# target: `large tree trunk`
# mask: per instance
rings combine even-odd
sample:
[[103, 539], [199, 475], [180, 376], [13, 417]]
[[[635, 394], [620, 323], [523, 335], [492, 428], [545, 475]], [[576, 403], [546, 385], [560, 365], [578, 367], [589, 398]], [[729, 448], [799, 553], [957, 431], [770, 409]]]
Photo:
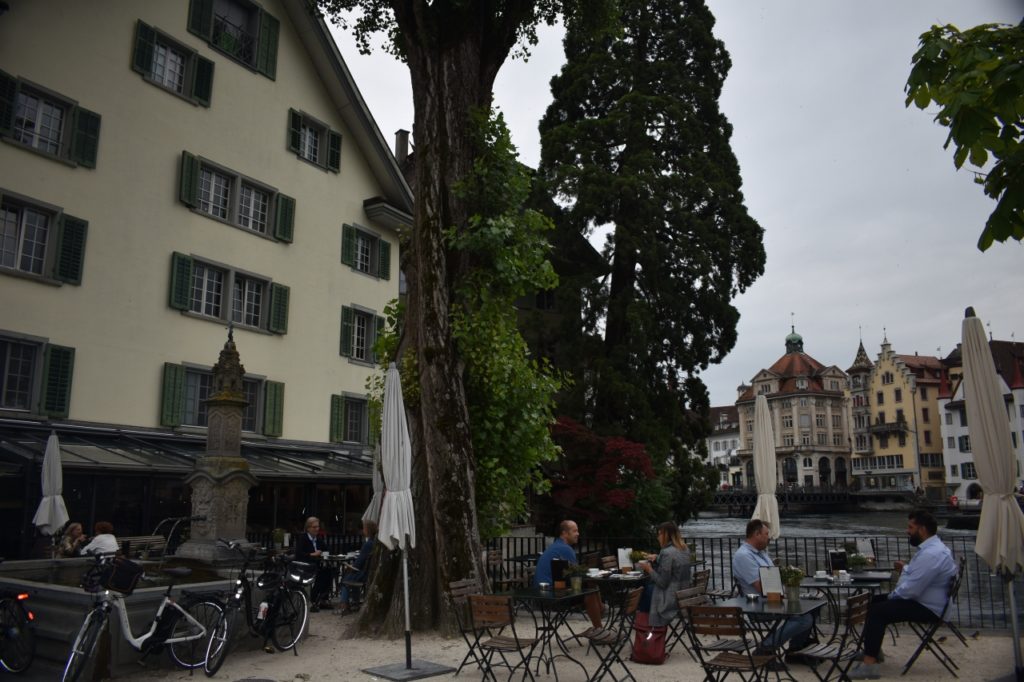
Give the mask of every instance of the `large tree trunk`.
[[[485, 578], [476, 512], [474, 464], [462, 365], [452, 335], [453, 284], [465, 269], [459, 255], [445, 246], [443, 230], [466, 225], [466, 207], [453, 191], [454, 185], [468, 174], [474, 159], [469, 115], [473, 109], [490, 107], [493, 79], [514, 41], [514, 30], [496, 37], [486, 12], [462, 9], [437, 10], [421, 3], [395, 2], [393, 6], [410, 70], [414, 101], [415, 225], [402, 257], [408, 285], [408, 298], [401, 348], [415, 356], [419, 378], [418, 395], [407, 405], [414, 459], [412, 474], [417, 531], [416, 547], [409, 555], [410, 610], [414, 629], [455, 630], [454, 616], [444, 595], [449, 582], [473, 576]], [[393, 636], [404, 630], [402, 571], [398, 553], [379, 552], [379, 566], [360, 625], [365, 629], [380, 629]]]

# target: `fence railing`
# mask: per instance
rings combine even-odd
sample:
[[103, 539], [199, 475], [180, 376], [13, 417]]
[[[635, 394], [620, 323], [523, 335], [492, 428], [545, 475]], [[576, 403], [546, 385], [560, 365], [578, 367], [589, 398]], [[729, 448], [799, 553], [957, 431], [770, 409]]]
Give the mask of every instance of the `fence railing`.
[[[957, 558], [963, 557], [966, 561], [965, 573], [957, 601], [950, 610], [949, 619], [961, 628], [1005, 629], [1010, 627], [1009, 606], [1005, 599], [1005, 586], [1002, 578], [992, 573], [988, 566], [974, 551], [974, 536], [942, 538]], [[908, 561], [912, 554], [907, 537], [886, 536], [837, 536], [833, 537], [783, 537], [771, 543], [767, 551], [781, 565], [800, 566], [811, 576], [817, 570], [826, 570], [828, 550], [842, 549], [848, 544], [867, 539], [873, 542], [878, 567], [891, 567], [896, 560]], [[727, 590], [732, 584], [731, 564], [733, 555], [744, 538], [738, 537], [691, 537], [686, 539], [690, 548], [711, 572], [710, 588]], [[548, 544], [544, 536], [509, 536], [495, 539], [487, 543], [487, 548], [502, 550], [505, 561], [506, 574], [522, 575], [527, 564], [516, 559], [542, 553]], [[582, 539], [576, 549], [579, 557], [613, 555], [621, 546], [656, 552], [656, 544], [651, 541], [632, 538]], [[1018, 576], [1014, 581], [1018, 596], [1024, 594], [1024, 578]]]

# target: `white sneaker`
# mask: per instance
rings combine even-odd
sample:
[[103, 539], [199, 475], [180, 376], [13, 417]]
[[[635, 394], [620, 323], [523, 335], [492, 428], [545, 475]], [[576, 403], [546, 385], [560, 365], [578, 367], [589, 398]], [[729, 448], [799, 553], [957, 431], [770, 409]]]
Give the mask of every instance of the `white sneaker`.
[[880, 668], [880, 664], [866, 664], [862, 661], [856, 663], [853, 668], [849, 671], [848, 677], [852, 680], [872, 680], [881, 678]]

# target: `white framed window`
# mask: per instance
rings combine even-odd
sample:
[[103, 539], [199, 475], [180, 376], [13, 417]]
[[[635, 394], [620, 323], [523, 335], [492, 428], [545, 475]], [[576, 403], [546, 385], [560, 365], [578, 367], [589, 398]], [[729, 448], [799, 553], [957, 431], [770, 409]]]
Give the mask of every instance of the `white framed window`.
[[948, 436], [947, 439], [947, 449], [953, 450], [952, 449], [956, 448], [956, 442], [954, 437], [952, 436]]
[[30, 91], [23, 90], [17, 95], [13, 129], [13, 138], [27, 146], [55, 155], [59, 154], [64, 131], [67, 105], [54, 98], [41, 95]]
[[139, 20], [136, 27], [131, 67], [147, 81], [194, 104], [209, 106], [212, 92], [213, 62], [200, 56], [196, 51], [187, 47], [167, 34]]
[[[208, 415], [206, 402], [210, 396], [213, 383], [213, 375], [211, 370], [185, 367], [185, 407], [181, 423], [191, 426], [204, 427], [208, 426]], [[261, 424], [260, 416], [262, 412], [262, 380], [243, 377], [243, 397], [248, 403], [243, 410], [242, 423], [242, 432], [259, 432]]]
[[33, 274], [43, 275], [46, 257], [46, 249], [49, 238], [52, 215], [33, 206], [17, 204], [13, 202], [5, 202], [0, 207], [0, 266]]
[[783, 436], [783, 444], [788, 447], [794, 445], [794, 435], [788, 434]]
[[833, 428], [839, 428], [841, 425], [841, 416], [837, 414], [832, 414], [832, 424]]
[[331, 408], [330, 441], [335, 442], [348, 442], [364, 444], [369, 444], [371, 440], [369, 425], [369, 404], [365, 397], [349, 394], [331, 395]]
[[832, 445], [835, 446], [840, 446], [842, 443], [841, 436], [838, 434], [833, 434], [832, 439]]
[[817, 427], [821, 428], [825, 428], [825, 415], [820, 413], [815, 415], [815, 423]]
[[185, 78], [185, 68], [187, 59], [185, 53], [167, 45], [158, 43], [154, 47], [151, 75], [154, 81], [179, 94], [183, 93]]
[[792, 428], [793, 424], [793, 420], [792, 415], [782, 415], [782, 426], [785, 428]]
[[289, 128], [288, 147], [299, 158], [324, 170], [340, 172], [342, 135], [309, 114], [290, 108], [288, 123]]
[[342, 229], [342, 249], [341, 262], [359, 272], [386, 280], [390, 279], [390, 259], [391, 250], [390, 243], [381, 237], [367, 230], [346, 223]]
[[17, 340], [0, 337], [0, 409], [24, 411], [30, 411], [32, 404], [35, 375], [40, 348], [39, 344], [22, 342]]
[[384, 324], [384, 318], [376, 315], [373, 311], [354, 306], [342, 306], [341, 340], [341, 355], [360, 362], [369, 363], [376, 362], [373, 347], [378, 334], [383, 332]]
[[370, 273], [372, 265], [373, 239], [364, 232], [358, 231], [356, 233], [355, 258], [354, 267], [361, 272]]
[[179, 200], [196, 211], [239, 228], [283, 242], [291, 242], [293, 238], [295, 207], [295, 200], [261, 183], [194, 155], [186, 151], [182, 155], [179, 177]]
[[805, 433], [801, 434], [801, 444], [804, 445], [810, 445], [811, 443], [811, 437], [809, 433]]
[[60, 208], [19, 195], [7, 192], [0, 187], [0, 273], [22, 275], [80, 285], [84, 260], [87, 222], [64, 213]]
[[0, 331], [0, 409], [59, 417], [68, 417], [74, 361], [74, 349], [50, 344], [45, 339]]
[[0, 87], [7, 115], [3, 119], [0, 128], [0, 137], [24, 149], [73, 165], [95, 168], [97, 159], [100, 125], [100, 115], [79, 106], [74, 100], [36, 84], [0, 71]]
[[287, 332], [287, 323], [290, 289], [265, 277], [175, 252], [172, 256], [170, 307], [221, 322], [229, 320], [240, 326], [283, 334]]
[[817, 435], [817, 441], [819, 445], [824, 445], [828, 442], [826, 440], [827, 436], [828, 435], [822, 432], [818, 432]]
[[977, 478], [977, 475], [974, 463], [972, 462], [962, 462], [961, 465], [961, 478], [969, 480], [973, 480]]

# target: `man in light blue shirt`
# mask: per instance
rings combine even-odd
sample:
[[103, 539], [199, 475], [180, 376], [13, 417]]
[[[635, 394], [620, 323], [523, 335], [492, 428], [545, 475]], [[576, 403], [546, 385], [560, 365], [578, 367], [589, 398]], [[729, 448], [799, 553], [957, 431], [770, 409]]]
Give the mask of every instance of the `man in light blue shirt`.
[[[762, 594], [760, 568], [774, 566], [774, 562], [766, 551], [770, 538], [769, 525], [758, 519], [753, 519], [746, 525], [746, 540], [740, 546], [734, 555], [732, 565], [732, 576], [743, 594]], [[813, 625], [813, 617], [809, 615], [801, 615], [788, 618], [776, 631], [771, 638], [759, 645], [762, 654], [775, 650], [790, 642], [790, 650], [796, 650], [806, 645]]]
[[882, 641], [888, 624], [903, 622], [930, 622], [940, 617], [948, 599], [950, 586], [958, 570], [951, 552], [937, 536], [937, 521], [931, 513], [924, 511], [913, 511], [908, 518], [907, 534], [911, 545], [920, 549], [907, 565], [899, 561], [894, 564], [897, 570], [903, 570], [895, 589], [887, 596], [876, 597], [868, 612], [863, 632], [864, 659], [850, 673], [851, 679], [878, 679], [880, 675], [878, 660]]

